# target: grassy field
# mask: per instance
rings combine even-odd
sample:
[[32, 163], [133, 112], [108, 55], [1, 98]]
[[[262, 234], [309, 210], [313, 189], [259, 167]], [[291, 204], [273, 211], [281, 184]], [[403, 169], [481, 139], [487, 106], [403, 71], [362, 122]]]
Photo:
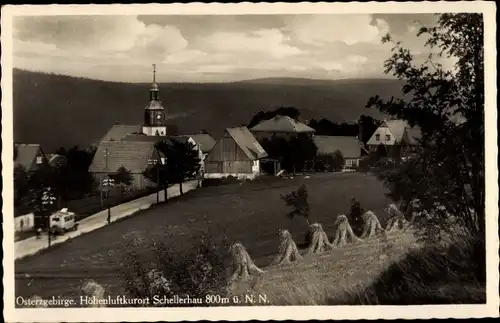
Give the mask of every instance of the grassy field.
[[[303, 218], [289, 219], [284, 215], [289, 211], [280, 199], [280, 195], [296, 189], [303, 183], [308, 186], [311, 209], [311, 222], [318, 222], [322, 224], [327, 234], [332, 235], [334, 222], [336, 215], [349, 212], [351, 197], [356, 197], [364, 208], [373, 210], [379, 217], [384, 226], [385, 221], [383, 209], [388, 202], [384, 195], [385, 191], [381, 183], [371, 176], [357, 173], [348, 174], [321, 174], [313, 175], [309, 178], [299, 177], [287, 180], [255, 181], [242, 184], [208, 187], [191, 192], [167, 205], [162, 205], [54, 247], [38, 255], [19, 260], [16, 264], [16, 295], [50, 297], [55, 295], [73, 297], [80, 296], [79, 289], [85, 279], [90, 277], [106, 287], [107, 292], [113, 295], [121, 293], [118, 271], [124, 253], [123, 244], [126, 240], [135, 239], [139, 249], [154, 240], [159, 241], [169, 239], [172, 244], [190, 244], [194, 237], [209, 230], [217, 236], [227, 236], [229, 242], [241, 241], [258, 266], [267, 267], [278, 250], [279, 242], [278, 229], [288, 229], [298, 244], [303, 243], [307, 229], [307, 225]], [[364, 257], [362, 264], [369, 264], [371, 257]], [[362, 254], [376, 255], [367, 248]]]

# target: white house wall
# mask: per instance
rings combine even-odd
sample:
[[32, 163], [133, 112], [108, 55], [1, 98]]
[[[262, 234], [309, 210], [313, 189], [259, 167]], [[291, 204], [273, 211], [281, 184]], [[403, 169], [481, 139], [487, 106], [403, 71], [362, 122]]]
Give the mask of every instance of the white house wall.
[[31, 213], [20, 216], [14, 218], [15, 222], [15, 232], [26, 231], [33, 229], [34, 225], [34, 213]]
[[[394, 136], [388, 127], [379, 127], [374, 133], [370, 139], [367, 143], [367, 145], [378, 146], [379, 144], [390, 145], [395, 145], [396, 141]], [[380, 139], [378, 142], [376, 139], [376, 135], [380, 135]], [[390, 135], [390, 139], [386, 141], [386, 135]]]

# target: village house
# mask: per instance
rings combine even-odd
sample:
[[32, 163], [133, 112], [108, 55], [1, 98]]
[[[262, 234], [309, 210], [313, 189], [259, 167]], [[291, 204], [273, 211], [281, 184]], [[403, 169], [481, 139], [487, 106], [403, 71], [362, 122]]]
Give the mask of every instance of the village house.
[[389, 120], [383, 122], [375, 131], [367, 143], [367, 149], [373, 152], [380, 148], [378, 147], [383, 147], [387, 155], [391, 155], [395, 152], [402, 154], [419, 145], [418, 141], [421, 137], [421, 133], [419, 127], [410, 127], [406, 121], [402, 120]]
[[317, 152], [316, 162], [321, 162], [328, 163], [338, 150], [342, 155], [344, 163], [344, 168], [354, 168], [358, 167], [364, 149], [361, 143], [357, 137], [341, 136], [314, 136], [313, 141], [318, 149]]
[[267, 154], [252, 133], [245, 127], [238, 127], [234, 128], [229, 128], [225, 129], [223, 136], [218, 140], [208, 155], [205, 160], [205, 178], [221, 178], [229, 176], [240, 178], [252, 179], [261, 174], [260, 161], [267, 156]]
[[289, 139], [294, 136], [298, 134], [306, 134], [312, 136], [314, 135], [315, 129], [310, 127], [305, 124], [286, 116], [277, 115], [273, 119], [265, 120], [253, 127], [249, 130], [255, 135], [255, 137], [259, 140], [266, 138], [271, 138], [274, 136]]
[[151, 161], [156, 160], [161, 160], [162, 156], [155, 148], [155, 142], [133, 141], [121, 141], [117, 142], [109, 141], [102, 141], [95, 154], [89, 170], [98, 182], [102, 183], [103, 179], [110, 175], [114, 175], [122, 167], [129, 171], [132, 177], [132, 187], [138, 190], [156, 185], [144, 177], [144, 171], [151, 166]]
[[194, 146], [194, 150], [198, 151], [198, 158], [200, 158], [200, 172], [204, 171], [204, 160], [205, 156], [202, 151], [200, 145], [194, 140], [192, 136], [188, 135], [172, 136], [150, 136], [143, 134], [132, 134], [124, 137], [121, 141], [135, 141], [150, 142], [157, 143], [161, 141], [168, 143], [170, 143], [174, 140], [178, 142], [184, 143], [188, 142]]
[[38, 166], [45, 163], [49, 161], [48, 160], [39, 144], [23, 144], [16, 143], [14, 146], [14, 167], [22, 166], [26, 172], [32, 172], [36, 170]]

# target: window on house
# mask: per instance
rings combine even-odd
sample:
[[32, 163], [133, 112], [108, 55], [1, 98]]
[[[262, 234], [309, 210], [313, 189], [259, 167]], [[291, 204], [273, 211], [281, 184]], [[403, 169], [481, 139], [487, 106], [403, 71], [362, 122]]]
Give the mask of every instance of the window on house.
[[380, 141], [380, 134], [376, 134], [375, 139], [377, 140], [375, 141]]
[[390, 141], [391, 140], [391, 136], [389, 135], [384, 136], [386, 137], [386, 141]]
[[37, 164], [42, 164], [43, 160], [41, 156], [37, 156], [36, 161]]

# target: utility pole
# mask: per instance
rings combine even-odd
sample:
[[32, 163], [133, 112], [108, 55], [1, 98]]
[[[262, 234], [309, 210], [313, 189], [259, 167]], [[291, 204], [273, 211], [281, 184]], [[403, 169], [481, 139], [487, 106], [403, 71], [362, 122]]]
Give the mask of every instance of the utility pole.
[[[150, 159], [148, 160], [148, 164], [153, 165], [151, 166], [156, 167], [156, 184], [157, 186], [156, 191], [157, 199], [157, 203], [159, 203], [159, 199], [160, 183], [160, 168], [162, 165], [162, 159], [158, 150], [155, 147], [155, 150], [157, 154], [157, 158]], [[165, 201], [166, 199], [166, 194], [165, 196]]]
[[50, 225], [51, 207], [54, 203], [56, 199], [54, 195], [53, 195], [50, 187], [47, 187], [42, 193], [41, 201], [42, 203], [42, 209], [44, 213], [48, 218], [47, 224], [48, 230], [47, 229], [48, 235], [48, 247], [52, 246], [51, 245], [51, 234], [52, 234]]
[[[103, 198], [103, 191], [106, 190], [106, 194], [105, 199], [106, 199], [108, 212], [107, 219], [108, 224], [112, 223], [111, 222], [111, 213], [110, 208], [111, 206], [109, 202], [109, 193], [114, 184], [114, 180], [109, 177], [108, 162], [108, 157], [110, 154], [107, 148], [104, 149], [105, 163], [105, 178], [102, 180], [101, 185], [101, 202]], [[103, 204], [102, 202], [102, 206], [104, 206]]]

